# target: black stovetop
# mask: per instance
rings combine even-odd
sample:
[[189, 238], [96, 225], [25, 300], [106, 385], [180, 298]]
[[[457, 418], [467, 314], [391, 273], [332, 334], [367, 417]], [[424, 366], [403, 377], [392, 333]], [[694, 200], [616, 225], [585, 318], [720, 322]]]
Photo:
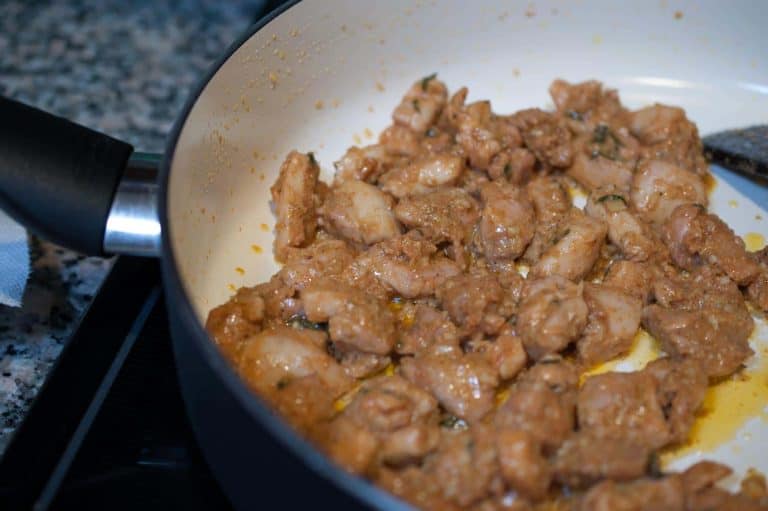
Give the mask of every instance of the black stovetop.
[[203, 459], [186, 416], [177, 382], [157, 264], [154, 260], [123, 258], [118, 260], [64, 351], [0, 463], [0, 509], [178, 509], [193, 510], [226, 509], [230, 507]]

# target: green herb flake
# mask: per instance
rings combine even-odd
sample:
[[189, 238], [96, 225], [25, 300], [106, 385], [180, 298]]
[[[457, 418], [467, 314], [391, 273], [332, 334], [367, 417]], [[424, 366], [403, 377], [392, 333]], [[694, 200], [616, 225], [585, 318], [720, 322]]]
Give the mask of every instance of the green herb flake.
[[595, 129], [593, 135], [593, 142], [596, 143], [601, 144], [605, 142], [608, 135], [609, 129], [608, 125], [600, 124]]
[[437, 75], [437, 73], [433, 73], [421, 79], [421, 89], [426, 92], [428, 88], [429, 82], [435, 79]]
[[582, 121], [584, 120], [582, 114], [574, 110], [571, 110], [567, 112], [567, 116], [573, 120], [578, 121]]
[[311, 165], [316, 166], [318, 166], [318, 163], [313, 152], [308, 152], [307, 155]]
[[455, 430], [464, 430], [468, 428], [468, 424], [462, 419], [453, 415], [447, 415], [440, 421], [439, 425], [445, 428]]
[[288, 319], [286, 323], [289, 326], [296, 329], [326, 330], [326, 323], [317, 323], [310, 321], [305, 317], [301, 315], [295, 315]]
[[503, 168], [503, 171], [504, 175], [508, 177], [512, 170], [512, 167], [510, 163], [506, 163]]
[[418, 99], [413, 99], [412, 101], [412, 105], [415, 111], [419, 113], [421, 112], [420, 108], [419, 101]]
[[620, 200], [621, 201], [626, 205], [627, 205], [627, 201], [622, 196], [615, 194], [607, 194], [597, 199], [597, 203], [602, 203], [608, 201]]

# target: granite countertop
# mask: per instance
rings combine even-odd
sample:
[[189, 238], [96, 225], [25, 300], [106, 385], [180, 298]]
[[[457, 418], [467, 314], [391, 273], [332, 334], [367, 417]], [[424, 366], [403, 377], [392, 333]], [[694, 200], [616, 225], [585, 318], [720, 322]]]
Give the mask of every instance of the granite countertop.
[[[187, 96], [209, 65], [259, 14], [264, 3], [260, 0], [221, 2], [214, 0], [181, 0], [174, 2], [154, 2], [150, 0], [97, 0], [41, 1], [7, 0], [0, 3], [0, 93], [125, 140], [141, 151], [162, 152], [167, 135]], [[79, 255], [30, 236], [31, 274], [21, 308], [0, 307], [0, 454], [4, 451], [72, 331], [111, 266], [112, 260]]]

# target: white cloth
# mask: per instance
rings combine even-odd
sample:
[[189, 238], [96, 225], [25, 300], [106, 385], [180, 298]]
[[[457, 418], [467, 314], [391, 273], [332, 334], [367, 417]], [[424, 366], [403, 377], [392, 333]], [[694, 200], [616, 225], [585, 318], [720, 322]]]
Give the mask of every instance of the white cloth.
[[26, 230], [0, 210], [0, 304], [15, 307], [20, 307], [30, 270], [30, 263], [28, 241]]

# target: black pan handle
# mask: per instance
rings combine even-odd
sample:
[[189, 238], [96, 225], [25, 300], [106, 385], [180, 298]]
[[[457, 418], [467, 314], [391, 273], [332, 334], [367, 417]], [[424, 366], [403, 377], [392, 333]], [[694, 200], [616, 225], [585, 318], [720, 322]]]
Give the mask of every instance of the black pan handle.
[[117, 187], [133, 149], [131, 145], [61, 118], [9, 99], [0, 97], [0, 206], [17, 221], [42, 237], [79, 252], [94, 255], [103, 255], [103, 243], [106, 223]]

